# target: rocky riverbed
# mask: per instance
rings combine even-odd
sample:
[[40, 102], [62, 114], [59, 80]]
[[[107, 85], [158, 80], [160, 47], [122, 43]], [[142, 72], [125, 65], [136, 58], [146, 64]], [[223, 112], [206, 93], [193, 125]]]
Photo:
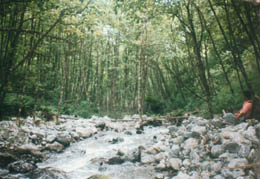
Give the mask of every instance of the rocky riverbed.
[[123, 179], [198, 179], [231, 179], [235, 178], [242, 179], [260, 179], [259, 171], [260, 153], [259, 141], [260, 137], [260, 124], [256, 123], [251, 125], [247, 121], [234, 125], [226, 124], [221, 118], [208, 120], [194, 116], [189, 116], [177, 125], [172, 121], [162, 118], [143, 117], [143, 125], [137, 125], [139, 120], [138, 115], [127, 116], [122, 119], [112, 119], [108, 117], [100, 117], [94, 116], [90, 119], [86, 119], [62, 115], [58, 126], [53, 122], [40, 123], [37, 127], [30, 117], [24, 119], [21, 127], [17, 127], [15, 121], [0, 121], [0, 179], [7, 179], [24, 178], [61, 179], [65, 178], [72, 179]]

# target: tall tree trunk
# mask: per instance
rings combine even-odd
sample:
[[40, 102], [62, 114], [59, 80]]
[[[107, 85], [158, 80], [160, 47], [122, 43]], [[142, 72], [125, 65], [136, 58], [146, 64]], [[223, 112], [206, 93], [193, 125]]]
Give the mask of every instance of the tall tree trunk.
[[143, 66], [142, 62], [143, 58], [142, 54], [143, 48], [142, 43], [141, 45], [138, 52], [138, 94], [137, 98], [138, 102], [138, 112], [140, 120], [142, 121], [142, 110], [143, 112], [142, 106], [143, 108], [142, 103], [142, 98], [141, 94], [142, 86], [142, 64]]
[[[241, 16], [241, 9], [238, 8], [236, 4], [236, 3], [238, 3], [233, 0], [231, 0], [232, 4], [239, 19], [241, 24], [242, 24], [245, 31], [254, 49], [256, 60], [257, 68], [260, 75], [260, 62], [259, 64], [260, 58], [259, 49], [260, 47], [258, 39], [258, 34], [256, 34], [254, 33], [254, 29], [255, 28], [251, 27], [251, 30], [253, 30], [253, 33], [250, 33], [248, 27], [245, 23], [242, 17]], [[250, 17], [248, 17], [249, 13], [248, 15], [249, 12], [246, 13], [249, 21], [249, 29], [250, 27], [250, 22], [251, 22], [251, 26], [252, 26], [252, 22], [250, 20]], [[228, 8], [226, 7], [227, 5], [225, 4], [225, 8]]]
[[61, 106], [63, 101], [64, 91], [66, 76], [67, 70], [66, 72], [68, 64], [67, 64], [68, 62], [68, 60], [69, 46], [67, 50], [65, 45], [64, 47], [64, 51], [65, 57], [64, 55], [65, 61], [64, 59], [63, 65], [61, 69], [61, 84], [60, 93], [59, 100], [57, 108], [56, 121], [56, 123], [59, 123], [59, 119]]
[[241, 74], [242, 74], [248, 89], [252, 92], [253, 92], [253, 89], [250, 82], [249, 81], [247, 73], [244, 67], [243, 63], [241, 59], [241, 55], [240, 54], [237, 46], [236, 37], [234, 35], [232, 26], [231, 21], [229, 14], [229, 10], [226, 3], [225, 4], [225, 10], [227, 18], [228, 26], [229, 31], [231, 39], [230, 41], [232, 48], [233, 46], [233, 51], [236, 52], [237, 55], [234, 55], [235, 64], [237, 65], [241, 72]]
[[[193, 42], [193, 50], [196, 57], [197, 63], [198, 73], [200, 81], [201, 80], [204, 90], [206, 96], [206, 100], [208, 105], [208, 109], [209, 111], [210, 117], [213, 117], [213, 111], [211, 101], [211, 96], [210, 89], [205, 73], [205, 69], [204, 65], [202, 61], [201, 52], [202, 34], [201, 32], [200, 40], [197, 40], [196, 33], [193, 22], [193, 20], [190, 8], [192, 4], [191, 0], [189, 0], [189, 2], [187, 6], [186, 6], [188, 18], [188, 22], [190, 27], [192, 40]], [[202, 32], [203, 30], [202, 24], [201, 23]], [[200, 20], [201, 22], [201, 19]]]
[[228, 77], [228, 75], [225, 68], [223, 61], [219, 53], [214, 40], [212, 34], [210, 30], [206, 24], [207, 24], [203, 14], [201, 13], [200, 9], [196, 6], [197, 11], [200, 15], [202, 19], [207, 32], [209, 36], [211, 42], [213, 46], [214, 51], [218, 59], [222, 69], [225, 79], [229, 87], [231, 93], [234, 94], [234, 91], [231, 83]]

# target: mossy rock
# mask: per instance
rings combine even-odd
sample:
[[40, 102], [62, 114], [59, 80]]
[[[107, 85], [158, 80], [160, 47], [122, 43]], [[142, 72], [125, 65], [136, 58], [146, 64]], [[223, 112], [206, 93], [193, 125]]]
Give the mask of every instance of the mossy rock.
[[110, 177], [102, 175], [97, 175], [99, 174], [95, 175], [94, 175], [86, 179], [112, 179]]

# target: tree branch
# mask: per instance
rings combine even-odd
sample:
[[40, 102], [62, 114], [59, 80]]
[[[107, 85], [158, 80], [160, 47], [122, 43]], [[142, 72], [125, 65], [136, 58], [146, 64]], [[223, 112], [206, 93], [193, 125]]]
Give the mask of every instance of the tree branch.
[[51, 31], [58, 23], [60, 21], [64, 14], [64, 11], [62, 11], [60, 15], [53, 25], [39, 38], [35, 45], [27, 54], [21, 61], [10, 70], [12, 72], [14, 71], [26, 61], [32, 58], [34, 52], [37, 48], [41, 42]]

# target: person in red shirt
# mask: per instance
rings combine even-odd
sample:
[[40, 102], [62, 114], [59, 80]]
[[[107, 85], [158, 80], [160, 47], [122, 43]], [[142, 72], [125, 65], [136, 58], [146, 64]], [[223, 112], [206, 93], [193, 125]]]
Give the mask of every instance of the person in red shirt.
[[252, 111], [253, 105], [253, 103], [251, 99], [252, 93], [248, 91], [244, 91], [243, 93], [245, 98], [243, 104], [243, 105], [239, 112], [237, 113], [231, 114], [233, 113], [225, 113], [223, 117], [224, 121], [228, 123], [229, 124], [235, 124], [235, 125], [243, 121], [244, 121], [250, 117]]
[[234, 114], [235, 118], [237, 119], [241, 117], [245, 117], [243, 118], [248, 119], [250, 116], [252, 111], [253, 103], [251, 99], [251, 93], [248, 91], [244, 91], [243, 94], [244, 92], [245, 101], [244, 99], [243, 105], [239, 112]]

